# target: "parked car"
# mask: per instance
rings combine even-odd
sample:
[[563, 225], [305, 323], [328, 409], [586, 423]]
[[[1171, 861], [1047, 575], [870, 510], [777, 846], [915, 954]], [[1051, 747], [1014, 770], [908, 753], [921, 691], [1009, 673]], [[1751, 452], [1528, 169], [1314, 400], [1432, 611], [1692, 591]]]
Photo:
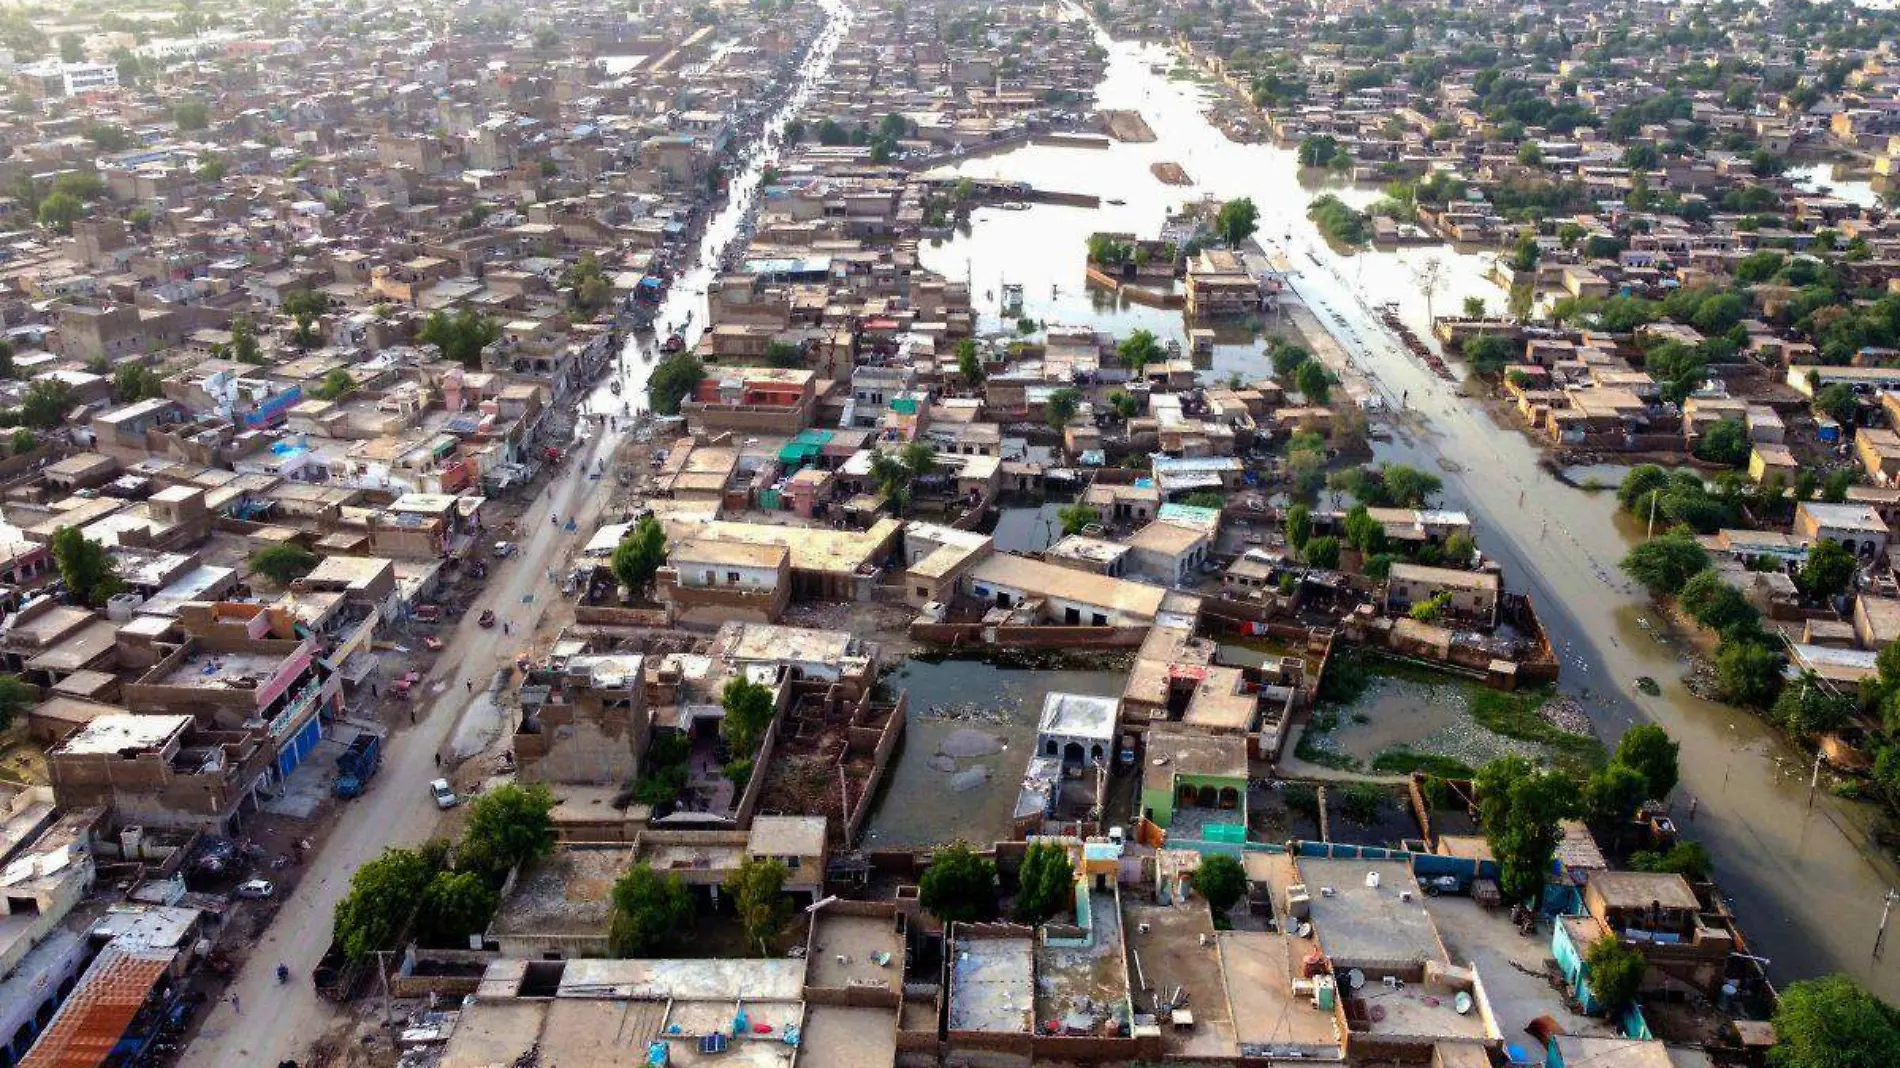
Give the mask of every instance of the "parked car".
[[429, 785], [430, 794], [439, 809], [448, 809], [457, 806], [459, 799], [446, 779], [435, 779]]
[[492, 552], [494, 557], [498, 559], [504, 559], [512, 556], [518, 551], [518, 547], [515, 543], [508, 541], [497, 541], [494, 545]]
[[274, 896], [275, 888], [273, 881], [260, 878], [254, 878], [241, 883], [236, 890], [236, 896], [243, 899], [258, 900], [270, 899]]

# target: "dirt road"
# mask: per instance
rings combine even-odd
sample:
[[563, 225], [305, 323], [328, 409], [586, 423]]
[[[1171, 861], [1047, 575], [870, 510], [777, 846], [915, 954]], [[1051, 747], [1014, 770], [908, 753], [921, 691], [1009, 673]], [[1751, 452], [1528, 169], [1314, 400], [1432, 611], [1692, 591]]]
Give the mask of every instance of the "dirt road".
[[[525, 639], [478, 627], [476, 619], [484, 607], [528, 630], [559, 592], [547, 577], [548, 567], [560, 568], [593, 528], [610, 494], [587, 476], [596, 456], [610, 460], [621, 435], [609, 433], [577, 446], [579, 454], [527, 511], [521, 553], [501, 566], [480, 598], [464, 616], [424, 686], [426, 707], [418, 726], [391, 739], [381, 774], [363, 797], [339, 806], [331, 834], [309, 861], [309, 873], [282, 906], [264, 938], [230, 986], [244, 1011], [235, 1011], [228, 996], [215, 1006], [180, 1063], [189, 1066], [272, 1065], [297, 1056], [341, 1018], [337, 1007], [314, 996], [309, 973], [330, 942], [333, 910], [356, 869], [391, 846], [415, 845], [434, 835], [440, 815], [427, 795], [426, 783], [439, 775], [435, 762], [472, 703], [471, 688], [480, 692]], [[291, 983], [279, 987], [274, 972], [280, 960], [290, 968]], [[559, 510], [564, 524], [559, 528], [540, 518], [546, 511]], [[578, 532], [564, 530], [567, 516], [576, 516]]]

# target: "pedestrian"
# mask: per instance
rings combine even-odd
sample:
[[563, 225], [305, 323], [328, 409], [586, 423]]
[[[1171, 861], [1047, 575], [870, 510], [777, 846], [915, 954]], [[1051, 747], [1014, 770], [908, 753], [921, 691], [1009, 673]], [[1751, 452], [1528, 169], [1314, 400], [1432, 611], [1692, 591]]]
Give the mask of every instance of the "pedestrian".
[[1688, 818], [1690, 822], [1694, 822], [1699, 804], [1699, 799], [1692, 796], [1689, 803], [1688, 810]]
[[234, 1014], [241, 1015], [241, 1007], [239, 995], [234, 991], [230, 996], [230, 1001], [233, 1008]]
[[442, 764], [442, 758], [439, 751], [434, 754], [435, 766], [439, 769]]
[[415, 725], [417, 721], [415, 708], [413, 702], [409, 707], [409, 716], [412, 725]]
[[465, 685], [469, 693], [472, 694], [473, 684], [472, 679], [468, 679], [470, 680], [465, 680]]

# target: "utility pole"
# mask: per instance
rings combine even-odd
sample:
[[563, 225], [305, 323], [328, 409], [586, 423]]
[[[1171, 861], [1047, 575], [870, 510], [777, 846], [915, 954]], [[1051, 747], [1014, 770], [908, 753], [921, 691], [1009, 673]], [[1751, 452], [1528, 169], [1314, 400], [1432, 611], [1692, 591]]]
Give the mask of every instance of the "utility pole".
[[1660, 495], [1660, 491], [1652, 490], [1650, 496], [1651, 503], [1646, 532], [1645, 541], [1653, 540], [1653, 529], [1656, 510]]
[[378, 967], [382, 996], [382, 1003], [384, 1023], [386, 1027], [393, 1025], [393, 1018], [391, 1008], [391, 995], [388, 983], [387, 955], [391, 951], [383, 950], [377, 950]]
[[1821, 769], [1823, 757], [1821, 753], [1817, 752], [1811, 775], [1810, 787], [1807, 799], [1807, 807], [1811, 809], [1818, 784], [1818, 780]]
[[1885, 893], [1882, 913], [1878, 930], [1872, 948], [1872, 957], [1877, 960], [1881, 957], [1884, 946], [1884, 940], [1891, 912], [1896, 899], [1900, 899], [1900, 894], [1889, 888]]

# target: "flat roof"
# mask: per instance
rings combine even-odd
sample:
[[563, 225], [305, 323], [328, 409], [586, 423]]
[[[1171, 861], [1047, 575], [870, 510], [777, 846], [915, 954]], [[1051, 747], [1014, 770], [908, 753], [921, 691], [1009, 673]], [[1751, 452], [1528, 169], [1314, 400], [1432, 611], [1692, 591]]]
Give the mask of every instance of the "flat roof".
[[750, 830], [746, 849], [750, 854], [766, 856], [823, 857], [826, 848], [827, 822], [824, 816], [762, 815], [756, 817]]
[[1246, 779], [1248, 775], [1246, 740], [1236, 735], [1219, 735], [1156, 728], [1149, 730], [1146, 747], [1150, 768], [1170, 776], [1182, 775]]
[[1389, 579], [1423, 583], [1440, 586], [1483, 592], [1496, 593], [1500, 586], [1499, 575], [1491, 572], [1477, 572], [1396, 562], [1391, 565]]
[[1034, 941], [1025, 928], [1024, 934], [955, 939], [948, 1012], [948, 1030], [955, 1032], [1029, 1033], [1032, 1029], [1035, 1004], [1035, 984], [1033, 974]]
[[1587, 884], [1611, 908], [1648, 908], [1653, 902], [1665, 908], [1681, 910], [1695, 910], [1700, 908], [1700, 903], [1686, 879], [1679, 874], [1605, 870], [1590, 872]]
[[1121, 704], [1119, 698], [1050, 691], [1045, 697], [1038, 728], [1039, 733], [1107, 740], [1114, 738]]
[[1291, 982], [1302, 975], [1306, 945], [1281, 932], [1221, 931], [1215, 935], [1230, 1012], [1243, 1056], [1251, 1053], [1244, 1047], [1258, 1047], [1257, 1055], [1311, 1053], [1321, 1048], [1337, 1048], [1341, 1042], [1331, 1012], [1316, 1009], [1312, 998], [1293, 995]]
[[790, 550], [783, 545], [765, 545], [731, 541], [707, 537], [682, 539], [668, 550], [668, 564], [701, 564], [719, 566], [775, 567], [789, 560]]
[[1033, 595], [1058, 598], [1094, 606], [1109, 607], [1133, 616], [1151, 619], [1159, 612], [1166, 591], [1162, 588], [1091, 573], [1009, 554], [995, 554], [978, 563], [970, 573], [972, 581], [1014, 588]]
[[851, 655], [856, 638], [849, 632], [824, 630], [758, 623], [730, 623], [721, 628], [723, 651], [727, 657], [738, 661], [767, 662], [795, 661], [819, 663], [835, 663]]
[[[1408, 863], [1398, 861], [1300, 857], [1296, 863], [1311, 898], [1310, 918], [1322, 951], [1341, 968], [1395, 969], [1430, 961], [1449, 963], [1434, 923], [1424, 905], [1425, 897]], [[1406, 903], [1400, 895], [1409, 890], [1413, 899]], [[1369, 885], [1371, 875], [1378, 875], [1377, 886]]]

